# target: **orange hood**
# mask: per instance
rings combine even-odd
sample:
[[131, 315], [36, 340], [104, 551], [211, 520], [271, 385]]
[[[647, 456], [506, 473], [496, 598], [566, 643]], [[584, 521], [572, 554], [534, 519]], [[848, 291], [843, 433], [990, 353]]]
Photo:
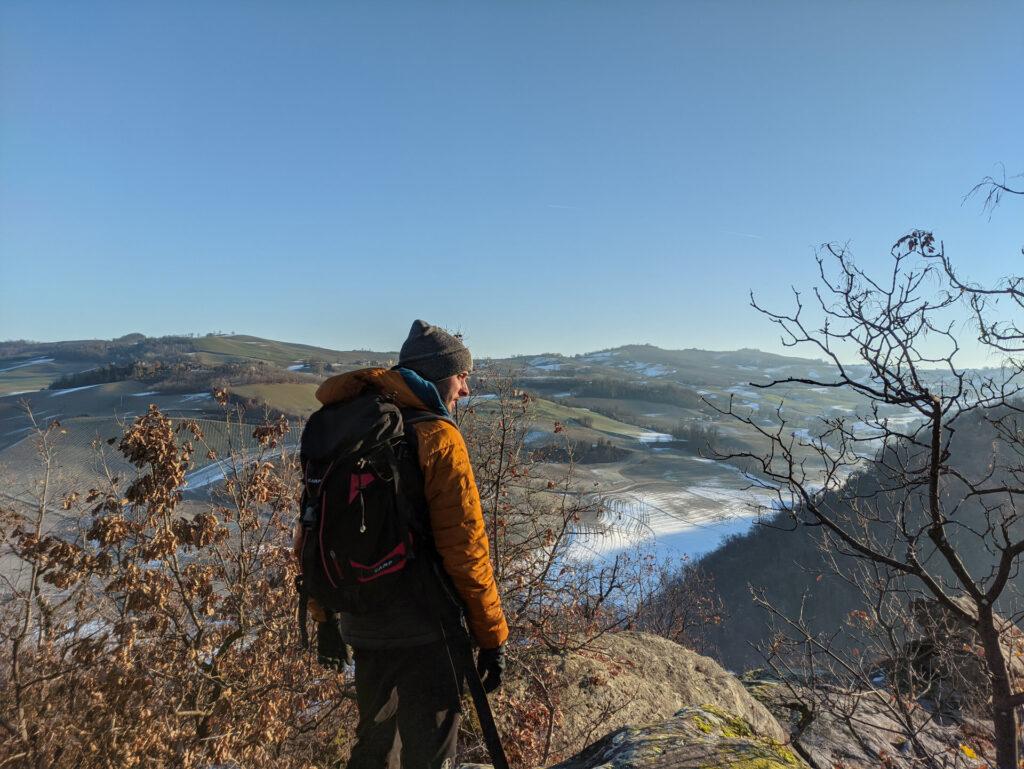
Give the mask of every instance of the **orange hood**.
[[417, 397], [401, 372], [393, 369], [375, 368], [367, 368], [336, 375], [325, 380], [318, 388], [315, 394], [318, 401], [325, 405], [352, 400], [370, 389], [392, 398], [400, 408], [430, 409], [424, 398]]

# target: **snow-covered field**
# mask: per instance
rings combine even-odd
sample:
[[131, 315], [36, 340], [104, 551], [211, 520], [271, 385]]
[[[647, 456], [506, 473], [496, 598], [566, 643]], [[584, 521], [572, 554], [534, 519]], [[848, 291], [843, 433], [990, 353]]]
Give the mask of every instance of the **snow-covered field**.
[[573, 542], [572, 556], [584, 560], [607, 557], [638, 547], [652, 553], [660, 562], [684, 556], [695, 557], [717, 548], [725, 537], [747, 531], [761, 512], [772, 508], [776, 498], [766, 491], [744, 488], [748, 484], [739, 477], [743, 474], [736, 469], [723, 466], [721, 474], [714, 474], [703, 483], [673, 489], [664, 484], [651, 491], [615, 496], [605, 500], [605, 508], [597, 520], [582, 528]]

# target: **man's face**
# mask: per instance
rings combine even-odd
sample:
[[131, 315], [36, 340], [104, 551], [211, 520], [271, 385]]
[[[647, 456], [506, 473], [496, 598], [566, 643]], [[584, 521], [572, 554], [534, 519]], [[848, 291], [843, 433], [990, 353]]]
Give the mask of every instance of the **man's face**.
[[468, 383], [469, 372], [462, 372], [455, 375], [439, 381], [435, 382], [438, 391], [449, 412], [454, 412], [457, 400], [470, 394], [470, 389]]

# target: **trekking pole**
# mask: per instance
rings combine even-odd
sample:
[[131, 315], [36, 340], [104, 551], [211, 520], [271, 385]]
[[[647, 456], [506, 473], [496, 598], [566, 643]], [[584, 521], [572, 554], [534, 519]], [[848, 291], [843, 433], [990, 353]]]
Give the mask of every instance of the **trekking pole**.
[[469, 688], [475, 705], [486, 745], [495, 769], [509, 769], [508, 761], [503, 748], [487, 695], [475, 666], [470, 663], [467, 676]]
[[[458, 668], [463, 668], [478, 717], [486, 746], [492, 762], [494, 769], [509, 769], [509, 765], [485, 690], [473, 659], [467, 633], [465, 646], [454, 656], [444, 620], [444, 613], [441, 609], [440, 598], [432, 587], [436, 586], [443, 589], [443, 579], [435, 562], [430, 571], [436, 583], [427, 582], [424, 589], [433, 610], [439, 619], [439, 628], [452, 671], [456, 688], [461, 689]], [[459, 657], [461, 665], [456, 665], [455, 656]]]
[[[494, 769], [510, 769], [489, 701], [476, 667], [473, 663], [472, 654], [467, 642], [465, 653], [461, 655], [467, 682], [477, 713], [486, 746], [492, 762]], [[458, 685], [457, 666], [454, 661], [443, 619], [439, 622], [443, 641]]]

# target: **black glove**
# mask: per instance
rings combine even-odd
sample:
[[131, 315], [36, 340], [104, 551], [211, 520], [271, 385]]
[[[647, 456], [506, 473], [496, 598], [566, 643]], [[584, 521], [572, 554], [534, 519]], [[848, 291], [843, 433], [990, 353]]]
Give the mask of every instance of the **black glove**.
[[502, 678], [506, 665], [506, 659], [504, 645], [491, 649], [480, 649], [477, 658], [477, 671], [480, 677], [484, 690], [488, 693], [492, 692], [501, 686]]
[[317, 658], [319, 663], [327, 668], [341, 672], [346, 665], [352, 664], [352, 657], [351, 650], [342, 637], [338, 623], [337, 615], [328, 612], [326, 620], [318, 623], [317, 630]]

